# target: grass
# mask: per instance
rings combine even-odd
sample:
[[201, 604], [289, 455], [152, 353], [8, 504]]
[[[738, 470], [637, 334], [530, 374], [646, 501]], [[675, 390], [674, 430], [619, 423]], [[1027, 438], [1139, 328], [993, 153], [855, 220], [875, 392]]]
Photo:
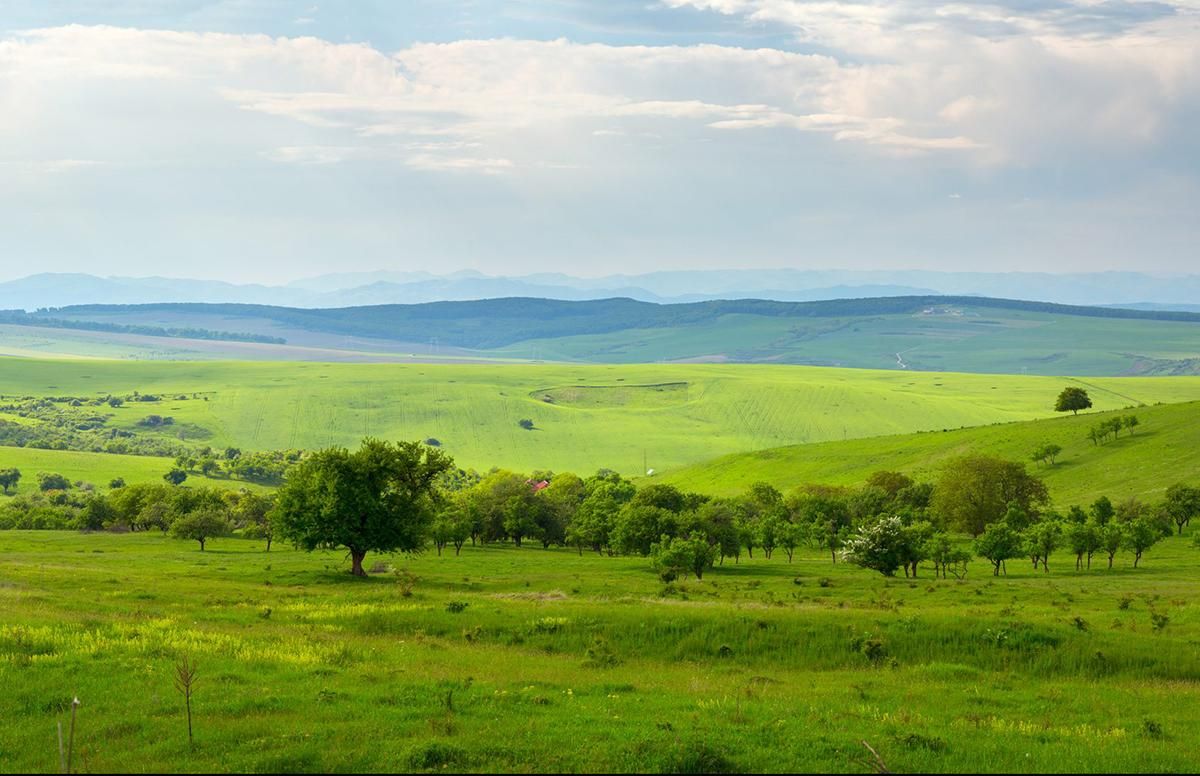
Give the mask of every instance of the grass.
[[[1200, 583], [1193, 572], [1198, 552], [1187, 535], [1156, 545], [1136, 571], [1124, 554], [1114, 570], [1076, 573], [1064, 553], [1052, 557], [1048, 575], [1013, 560], [1008, 578], [995, 579], [977, 562], [965, 581], [887, 579], [807, 552], [793, 564], [758, 559], [716, 569], [704, 578], [664, 588], [643, 560], [505, 547], [465, 548], [462, 557], [379, 558], [415, 578], [409, 597], [386, 570], [363, 582], [351, 580], [340, 553], [306, 554], [239, 539], [216, 540], [208, 552], [162, 536], [0, 532], [0, 771], [56, 769], [55, 722], [64, 719], [72, 696], [81, 698], [75, 760], [87, 771], [635, 771], [872, 771], [862, 740], [868, 741], [893, 771], [1193, 771], [1200, 765], [1193, 734], [1200, 721]], [[172, 686], [176, 664], [185, 654], [199, 666], [193, 700], [195, 747], [188, 747], [183, 699]], [[1155, 630], [1152, 615], [1167, 616], [1166, 627]]]
[[[1051, 442], [1064, 448], [1054, 465], [1028, 464], [1047, 483], [1051, 496], [1060, 506], [1088, 502], [1105, 493], [1116, 502], [1132, 496], [1144, 500], [1160, 500], [1166, 488], [1177, 482], [1200, 482], [1200, 401], [1103, 413], [1093, 413], [965, 429], [776, 448], [727, 456], [662, 474], [662, 480], [687, 489], [718, 495], [735, 494], [756, 481], [766, 481], [783, 490], [813, 482], [846, 485], [861, 485], [871, 473], [882, 469], [902, 471], [922, 480], [933, 480], [947, 459], [969, 453], [983, 453], [1026, 462], [1036, 447]], [[1108, 416], [1133, 413], [1142, 424], [1132, 433], [1098, 446], [1087, 439], [1088, 429]]]
[[[112, 479], [121, 478], [128, 484], [147, 482], [163, 483], [163, 475], [175, 467], [173, 459], [167, 458], [69, 451], [45, 450], [25, 448], [0, 447], [0, 469], [13, 467], [22, 471], [22, 480], [9, 494], [31, 493], [37, 489], [37, 473], [42, 472], [63, 474], [72, 482], [87, 482], [104, 488]], [[220, 488], [262, 490], [263, 486], [242, 480], [201, 478], [195, 475], [188, 483]]]
[[[602, 466], [639, 475], [644, 464], [662, 470], [705, 461], [722, 454], [808, 443], [1031, 419], [1050, 415], [1053, 398], [1070, 379], [1025, 376], [975, 375], [749, 365], [437, 365], [220, 362], [155, 362], [0, 359], [0, 396], [124, 395], [137, 391], [168, 396], [200, 394], [200, 399], [129, 404], [111, 411], [110, 426], [132, 430], [146, 414], [168, 415], [211, 434], [198, 444], [254, 450], [356, 444], [364, 436], [404, 439], [437, 438], [460, 465], [485, 469], [498, 465], [526, 471], [538, 468], [589, 473]], [[1100, 409], [1200, 399], [1200, 377], [1165, 378], [1088, 378], [1083, 382]], [[536, 429], [528, 432], [517, 425], [521, 418], [533, 419]]]

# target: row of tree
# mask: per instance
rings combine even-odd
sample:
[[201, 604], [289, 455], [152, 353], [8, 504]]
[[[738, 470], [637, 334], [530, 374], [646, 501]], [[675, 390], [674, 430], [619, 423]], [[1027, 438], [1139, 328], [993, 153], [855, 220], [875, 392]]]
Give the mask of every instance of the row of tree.
[[1088, 439], [1096, 445], [1101, 445], [1112, 439], [1118, 439], [1122, 430], [1127, 430], [1131, 436], [1134, 429], [1141, 424], [1135, 415], [1125, 415], [1112, 417], [1102, 421], [1089, 429]]
[[1060, 515], [1049, 509], [1046, 486], [1022, 464], [976, 454], [949, 461], [936, 483], [920, 483], [899, 472], [877, 472], [860, 488], [808, 484], [785, 495], [767, 483], [757, 483], [736, 497], [714, 498], [656, 482], [639, 488], [611, 470], [583, 478], [570, 473], [492, 471], [484, 475], [458, 469], [445, 453], [425, 443], [366, 440], [357, 451], [334, 448], [313, 453], [296, 463], [276, 496], [157, 485], [118, 487], [105, 494], [63, 489], [12, 498], [0, 508], [0, 527], [27, 527], [169, 531], [201, 542], [237, 530], [271, 540], [278, 536], [306, 549], [346, 548], [356, 574], [363, 574], [363, 560], [369, 552], [419, 551], [431, 542], [438, 553], [470, 543], [505, 542], [575, 547], [578, 552], [646, 556], [665, 577], [694, 573], [759, 552], [768, 559], [781, 550], [790, 562], [798, 548], [810, 545], [828, 552], [832, 563], [842, 559], [889, 574], [915, 574], [920, 563], [930, 562], [941, 576], [964, 573], [970, 557], [957, 535], [974, 537], [974, 551], [1001, 573], [1007, 560], [1026, 554], [1045, 570], [1051, 553], [1069, 547], [1081, 566], [1102, 550], [1110, 561], [1118, 548], [1130, 548], [1136, 565], [1155, 539], [1185, 527], [1200, 510], [1200, 488], [1171, 487], [1162, 503], [1151, 506], [1133, 499], [1114, 505], [1106, 498]]

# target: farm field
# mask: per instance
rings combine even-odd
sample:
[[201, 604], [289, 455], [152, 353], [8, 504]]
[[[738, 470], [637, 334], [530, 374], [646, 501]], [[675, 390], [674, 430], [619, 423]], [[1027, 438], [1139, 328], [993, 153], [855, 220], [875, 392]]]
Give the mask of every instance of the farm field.
[[[168, 397], [153, 403], [130, 403], [110, 411], [112, 428], [132, 430], [147, 413], [167, 415], [204, 433], [198, 444], [256, 450], [354, 445], [365, 435], [399, 440], [435, 438], [463, 467], [572, 470], [587, 473], [603, 467], [640, 475], [644, 463], [659, 471], [705, 461], [723, 454], [799, 444], [1050, 417], [1054, 397], [1071, 379], [751, 365], [448, 365], [94, 361], [0, 359], [0, 397], [97, 396], [138, 392]], [[1082, 382], [1100, 410], [1200, 399], [1200, 377], [1171, 378], [1088, 378]], [[521, 418], [534, 421], [534, 431], [517, 426]]]
[[[1063, 448], [1054, 465], [1029, 465], [1030, 470], [1046, 482], [1052, 499], [1060, 506], [1088, 503], [1102, 493], [1117, 501], [1133, 497], [1146, 502], [1161, 499], [1166, 489], [1177, 482], [1200, 480], [1200, 402], [1168, 405], [1140, 407], [1128, 412], [1094, 413], [939, 432], [900, 435], [777, 448], [723, 456], [710, 461], [663, 473], [658, 480], [711, 495], [728, 495], [740, 492], [755, 482], [765, 481], [784, 491], [805, 483], [860, 485], [876, 470], [898, 470], [920, 480], [933, 481], [942, 465], [954, 457], [972, 452], [1026, 462], [1035, 448], [1049, 442]], [[1096, 446], [1087, 437], [1088, 429], [1107, 418], [1132, 412], [1142, 424], [1132, 433]]]
[[[966, 580], [889, 579], [813, 552], [715, 567], [703, 580], [662, 585], [643, 559], [578, 556], [572, 551], [466, 546], [461, 556], [381, 557], [409, 581], [382, 570], [363, 582], [348, 578], [341, 553], [307, 554], [241, 539], [215, 540], [203, 554], [194, 544], [153, 535], [0, 532], [0, 771], [56, 771], [55, 727], [78, 696], [74, 767], [85, 771], [659, 771], [874, 771], [866, 740], [893, 771], [1194, 771], [1200, 764], [1194, 733], [1200, 721], [1200, 582], [1195, 573], [1199, 553], [1188, 535], [1164, 540], [1134, 570], [1124, 554], [1113, 570], [1071, 571], [1071, 558], [1059, 553], [1048, 575], [1014, 559], [1007, 578], [993, 578], [985, 562], [973, 562]], [[172, 686], [175, 663], [186, 654], [199, 668], [193, 699], [195, 746], [189, 748], [182, 698]]]

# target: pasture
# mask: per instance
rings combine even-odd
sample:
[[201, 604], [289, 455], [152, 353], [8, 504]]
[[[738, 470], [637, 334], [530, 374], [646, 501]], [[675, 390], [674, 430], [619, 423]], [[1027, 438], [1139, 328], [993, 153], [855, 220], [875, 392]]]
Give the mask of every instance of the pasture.
[[[972, 452], [1027, 462], [1030, 470], [1045, 481], [1053, 501], [1061, 507], [1087, 503], [1103, 493], [1117, 502], [1132, 497], [1149, 502], [1161, 499], [1166, 489], [1179, 481], [1200, 481], [1200, 402], [1191, 402], [1104, 413], [1090, 413], [971, 428], [784, 447], [729, 455], [664, 473], [659, 481], [712, 495], [731, 495], [742, 491], [755, 482], [767, 482], [784, 491], [806, 483], [861, 485], [873, 471], [900, 470], [919, 480], [933, 481], [949, 459]], [[1098, 445], [1088, 440], [1088, 429], [1107, 418], [1134, 413], [1141, 423], [1135, 431]], [[1028, 461], [1033, 450], [1049, 442], [1063, 447], [1053, 466]]]
[[[350, 579], [340, 553], [307, 554], [241, 539], [214, 540], [203, 554], [195, 544], [153, 535], [3, 532], [0, 540], [0, 771], [58, 769], [55, 726], [79, 696], [74, 765], [79, 771], [441, 771], [873, 771], [865, 739], [893, 771], [1194, 771], [1200, 764], [1194, 741], [1200, 718], [1200, 576], [1200, 553], [1187, 534], [1156, 545], [1136, 571], [1122, 554], [1115, 569], [1074, 572], [1065, 553], [1052, 557], [1048, 575], [1012, 560], [1007, 578], [993, 578], [985, 562], [973, 562], [966, 580], [890, 579], [812, 553], [718, 566], [701, 581], [661, 584], [644, 560], [505, 546], [465, 547], [461, 556], [369, 557], [379, 572], [363, 582]], [[195, 746], [189, 747], [182, 698], [172, 686], [175, 665], [185, 654], [199, 666], [194, 701]]]
[[[202, 362], [155, 362], [0, 359], [0, 397], [100, 396], [138, 392], [164, 396], [163, 401], [128, 403], [109, 412], [111, 428], [133, 430], [148, 413], [173, 416], [179, 424], [205, 432], [194, 444], [257, 450], [354, 445], [365, 435], [394, 439], [437, 439], [462, 467], [591, 472], [603, 466], [628, 474], [641, 474], [643, 463], [659, 471], [705, 461], [724, 454], [798, 444], [947, 429], [1052, 416], [1053, 399], [1070, 378], [933, 373], [748, 365], [477, 365]], [[1200, 377], [1169, 378], [1089, 378], [1082, 382], [1100, 410], [1200, 399]], [[22, 466], [23, 450], [3, 449], [8, 465]], [[532, 431], [517, 425], [522, 418], [534, 421]]]

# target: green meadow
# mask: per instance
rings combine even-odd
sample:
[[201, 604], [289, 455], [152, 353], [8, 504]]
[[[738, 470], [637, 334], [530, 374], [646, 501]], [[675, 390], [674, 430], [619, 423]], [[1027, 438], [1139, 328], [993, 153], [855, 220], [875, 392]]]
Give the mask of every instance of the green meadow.
[[[1133, 497], [1149, 502], [1161, 499], [1166, 489], [1175, 483], [1200, 481], [1200, 401], [1109, 412], [1099, 412], [971, 428], [784, 447], [729, 455], [664, 473], [660, 479], [684, 489], [716, 495], [734, 495], [756, 482], [765, 481], [784, 491], [806, 483], [861, 485], [875, 470], [899, 470], [919, 480], [933, 481], [947, 460], [973, 452], [1028, 462], [1030, 470], [1046, 482], [1052, 499], [1060, 506], [1088, 503], [1102, 493], [1117, 501]], [[1088, 439], [1088, 429], [1107, 418], [1134, 413], [1141, 424], [1132, 432], [1098, 445]], [[1028, 461], [1034, 449], [1049, 442], [1063, 448], [1053, 465]]]
[[[1054, 397], [1065, 384], [1084, 385], [1100, 410], [1200, 399], [1200, 378], [1061, 378], [750, 365], [487, 365], [159, 362], [0, 359], [0, 396], [99, 396], [137, 392], [167, 397], [158, 403], [130, 403], [111, 411], [110, 427], [131, 430], [149, 413], [166, 415], [205, 432], [196, 444], [256, 450], [354, 445], [364, 436], [403, 439], [436, 438], [461, 466], [485, 469], [497, 465], [526, 471], [541, 468], [588, 473], [602, 467], [639, 475], [644, 464], [661, 471], [705, 461], [724, 454], [810, 443], [957, 428], [1051, 416]], [[2, 450], [19, 467], [23, 452]], [[524, 418], [535, 422], [532, 431], [517, 425]]]
[[[59, 769], [56, 728], [78, 696], [73, 767], [79, 771], [652, 771], [656, 772], [875, 771], [865, 740], [892, 771], [1194, 771], [1200, 764], [1194, 737], [1200, 718], [1200, 579], [1194, 574], [1200, 554], [1187, 534], [1163, 541], [1134, 569], [1124, 553], [1113, 570], [1073, 571], [1065, 553], [1054, 555], [1048, 575], [1014, 559], [1007, 578], [996, 578], [977, 560], [965, 580], [890, 579], [810, 553], [720, 565], [702, 580], [662, 585], [644, 560], [495, 545], [464, 548], [462, 556], [368, 557], [377, 570], [368, 581], [352, 580], [340, 553], [307, 554], [241, 539], [213, 540], [204, 554], [194, 544], [154, 535], [3, 532], [0, 537], [0, 770], [44, 772]], [[199, 666], [193, 701], [195, 744], [189, 747], [183, 700], [172, 685], [176, 662], [185, 654]]]

